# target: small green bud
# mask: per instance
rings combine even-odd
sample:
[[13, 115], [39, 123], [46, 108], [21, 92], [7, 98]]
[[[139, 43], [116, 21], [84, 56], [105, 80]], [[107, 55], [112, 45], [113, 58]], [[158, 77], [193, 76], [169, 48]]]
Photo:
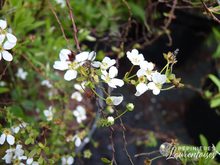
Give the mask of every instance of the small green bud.
[[115, 124], [114, 123], [114, 117], [110, 116], [107, 118], [108, 123], [111, 125]]
[[107, 97], [106, 100], [106, 104], [108, 105], [112, 105], [112, 99], [109, 97]]
[[133, 111], [134, 109], [134, 104], [132, 103], [128, 103], [126, 106], [126, 107], [128, 110], [129, 111]]

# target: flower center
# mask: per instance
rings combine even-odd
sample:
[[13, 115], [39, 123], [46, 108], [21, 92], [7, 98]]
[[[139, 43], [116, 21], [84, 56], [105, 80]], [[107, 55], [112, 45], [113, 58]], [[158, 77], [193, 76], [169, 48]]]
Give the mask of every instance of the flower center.
[[76, 62], [72, 62], [68, 65], [69, 67], [69, 69], [73, 70], [77, 69], [78, 65], [78, 63]]
[[11, 133], [12, 132], [8, 129], [5, 129], [4, 132], [5, 135], [10, 135]]

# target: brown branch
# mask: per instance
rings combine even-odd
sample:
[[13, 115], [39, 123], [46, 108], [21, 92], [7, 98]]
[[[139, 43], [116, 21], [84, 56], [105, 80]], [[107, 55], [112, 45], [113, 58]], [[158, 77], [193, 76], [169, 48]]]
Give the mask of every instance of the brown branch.
[[208, 14], [212, 17], [213, 20], [220, 24], [220, 20], [211, 12], [207, 6], [203, 1], [204, 0], [201, 0], [201, 4], [202, 2], [204, 9], [205, 7], [205, 10], [207, 13]]
[[64, 29], [61, 22], [58, 17], [51, 3], [50, 4], [50, 0], [48, 0], [49, 7], [53, 14], [56, 19], [56, 20], [60, 27], [60, 29], [62, 33], [65, 40], [66, 40], [67, 44], [69, 44], [69, 41], [66, 36], [65, 33]]
[[68, 0], [66, 0], [66, 3], [69, 10], [69, 14], [72, 22], [73, 30], [73, 37], [78, 51], [80, 52], [80, 47], [77, 35], [78, 31], [75, 23], [74, 17], [70, 3], [70, 1]]

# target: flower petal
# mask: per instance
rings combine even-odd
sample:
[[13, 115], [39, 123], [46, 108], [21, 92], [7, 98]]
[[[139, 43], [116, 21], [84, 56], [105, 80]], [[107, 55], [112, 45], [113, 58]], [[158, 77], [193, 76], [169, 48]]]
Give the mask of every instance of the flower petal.
[[112, 101], [113, 105], [117, 105], [116, 106], [120, 104], [123, 100], [123, 96], [110, 96], [110, 98]]
[[17, 38], [12, 34], [11, 33], [7, 33], [6, 36], [9, 42], [12, 43], [16, 43], [17, 42]]
[[114, 66], [112, 66], [111, 68], [110, 66], [109, 73], [109, 77], [112, 78], [116, 77], [118, 73], [118, 69]]
[[88, 60], [89, 54], [90, 53], [86, 51], [84, 52], [83, 52], [79, 54], [76, 55], [75, 60], [78, 62], [83, 62], [87, 60]]
[[77, 71], [73, 70], [67, 70], [67, 71], [64, 75], [64, 79], [68, 81], [70, 81], [76, 78], [77, 76]]
[[9, 145], [13, 145], [15, 142], [15, 138], [11, 135], [7, 135], [7, 141]]
[[93, 51], [89, 53], [88, 56], [88, 60], [93, 61], [95, 60], [96, 56], [96, 52]]
[[116, 86], [122, 87], [124, 85], [124, 81], [120, 79], [114, 78], [115, 79], [111, 79], [108, 84], [110, 85], [108, 86], [112, 86], [110, 87], [116, 88]]
[[7, 22], [4, 20], [0, 20], [0, 28], [4, 30], [7, 26]]
[[2, 51], [2, 56], [4, 60], [8, 61], [12, 61], [13, 59], [13, 58], [12, 54], [7, 51]]
[[5, 35], [1, 34], [0, 35], [0, 44], [2, 44], [5, 38]]
[[55, 69], [63, 71], [68, 69], [68, 63], [64, 61], [55, 61], [53, 67]]
[[74, 158], [71, 156], [70, 155], [67, 159], [67, 163], [68, 165], [72, 165], [74, 162]]
[[3, 44], [3, 48], [6, 50], [9, 50], [13, 48], [16, 44], [17, 43], [14, 43], [7, 41]]
[[78, 136], [75, 141], [75, 146], [78, 147], [81, 145], [81, 140]]
[[69, 56], [71, 53], [72, 52], [68, 49], [62, 49], [59, 54], [59, 57], [61, 61], [64, 61], [69, 60]]
[[148, 90], [148, 86], [144, 83], [139, 83], [136, 87], [137, 93], [136, 91], [135, 96], [140, 96], [141, 95]]
[[4, 144], [6, 137], [7, 136], [3, 133], [0, 138], [0, 145]]

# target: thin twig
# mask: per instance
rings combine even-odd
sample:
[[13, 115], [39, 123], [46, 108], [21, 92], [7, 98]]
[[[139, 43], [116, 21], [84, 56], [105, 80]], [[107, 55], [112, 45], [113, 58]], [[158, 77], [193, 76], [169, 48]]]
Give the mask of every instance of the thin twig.
[[66, 3], [69, 10], [69, 14], [72, 22], [73, 30], [73, 35], [76, 46], [78, 51], [80, 52], [80, 47], [77, 35], [78, 31], [75, 23], [74, 17], [70, 3], [70, 1], [68, 0], [66, 0]]
[[10, 64], [9, 62], [4, 69], [0, 76], [0, 80], [1, 80], [3, 76], [4, 76], [6, 71]]
[[207, 6], [203, 1], [204, 0], [201, 0], [201, 4], [202, 2], [204, 9], [205, 7], [205, 10], [207, 13], [208, 14], [212, 17], [213, 20], [220, 24], [220, 20], [211, 12]]
[[69, 41], [65, 34], [65, 32], [61, 22], [58, 17], [51, 3], [50, 4], [50, 0], [48, 0], [49, 7], [51, 10], [53, 14], [56, 19], [58, 24], [59, 24], [62, 34], [68, 45], [69, 45]]

